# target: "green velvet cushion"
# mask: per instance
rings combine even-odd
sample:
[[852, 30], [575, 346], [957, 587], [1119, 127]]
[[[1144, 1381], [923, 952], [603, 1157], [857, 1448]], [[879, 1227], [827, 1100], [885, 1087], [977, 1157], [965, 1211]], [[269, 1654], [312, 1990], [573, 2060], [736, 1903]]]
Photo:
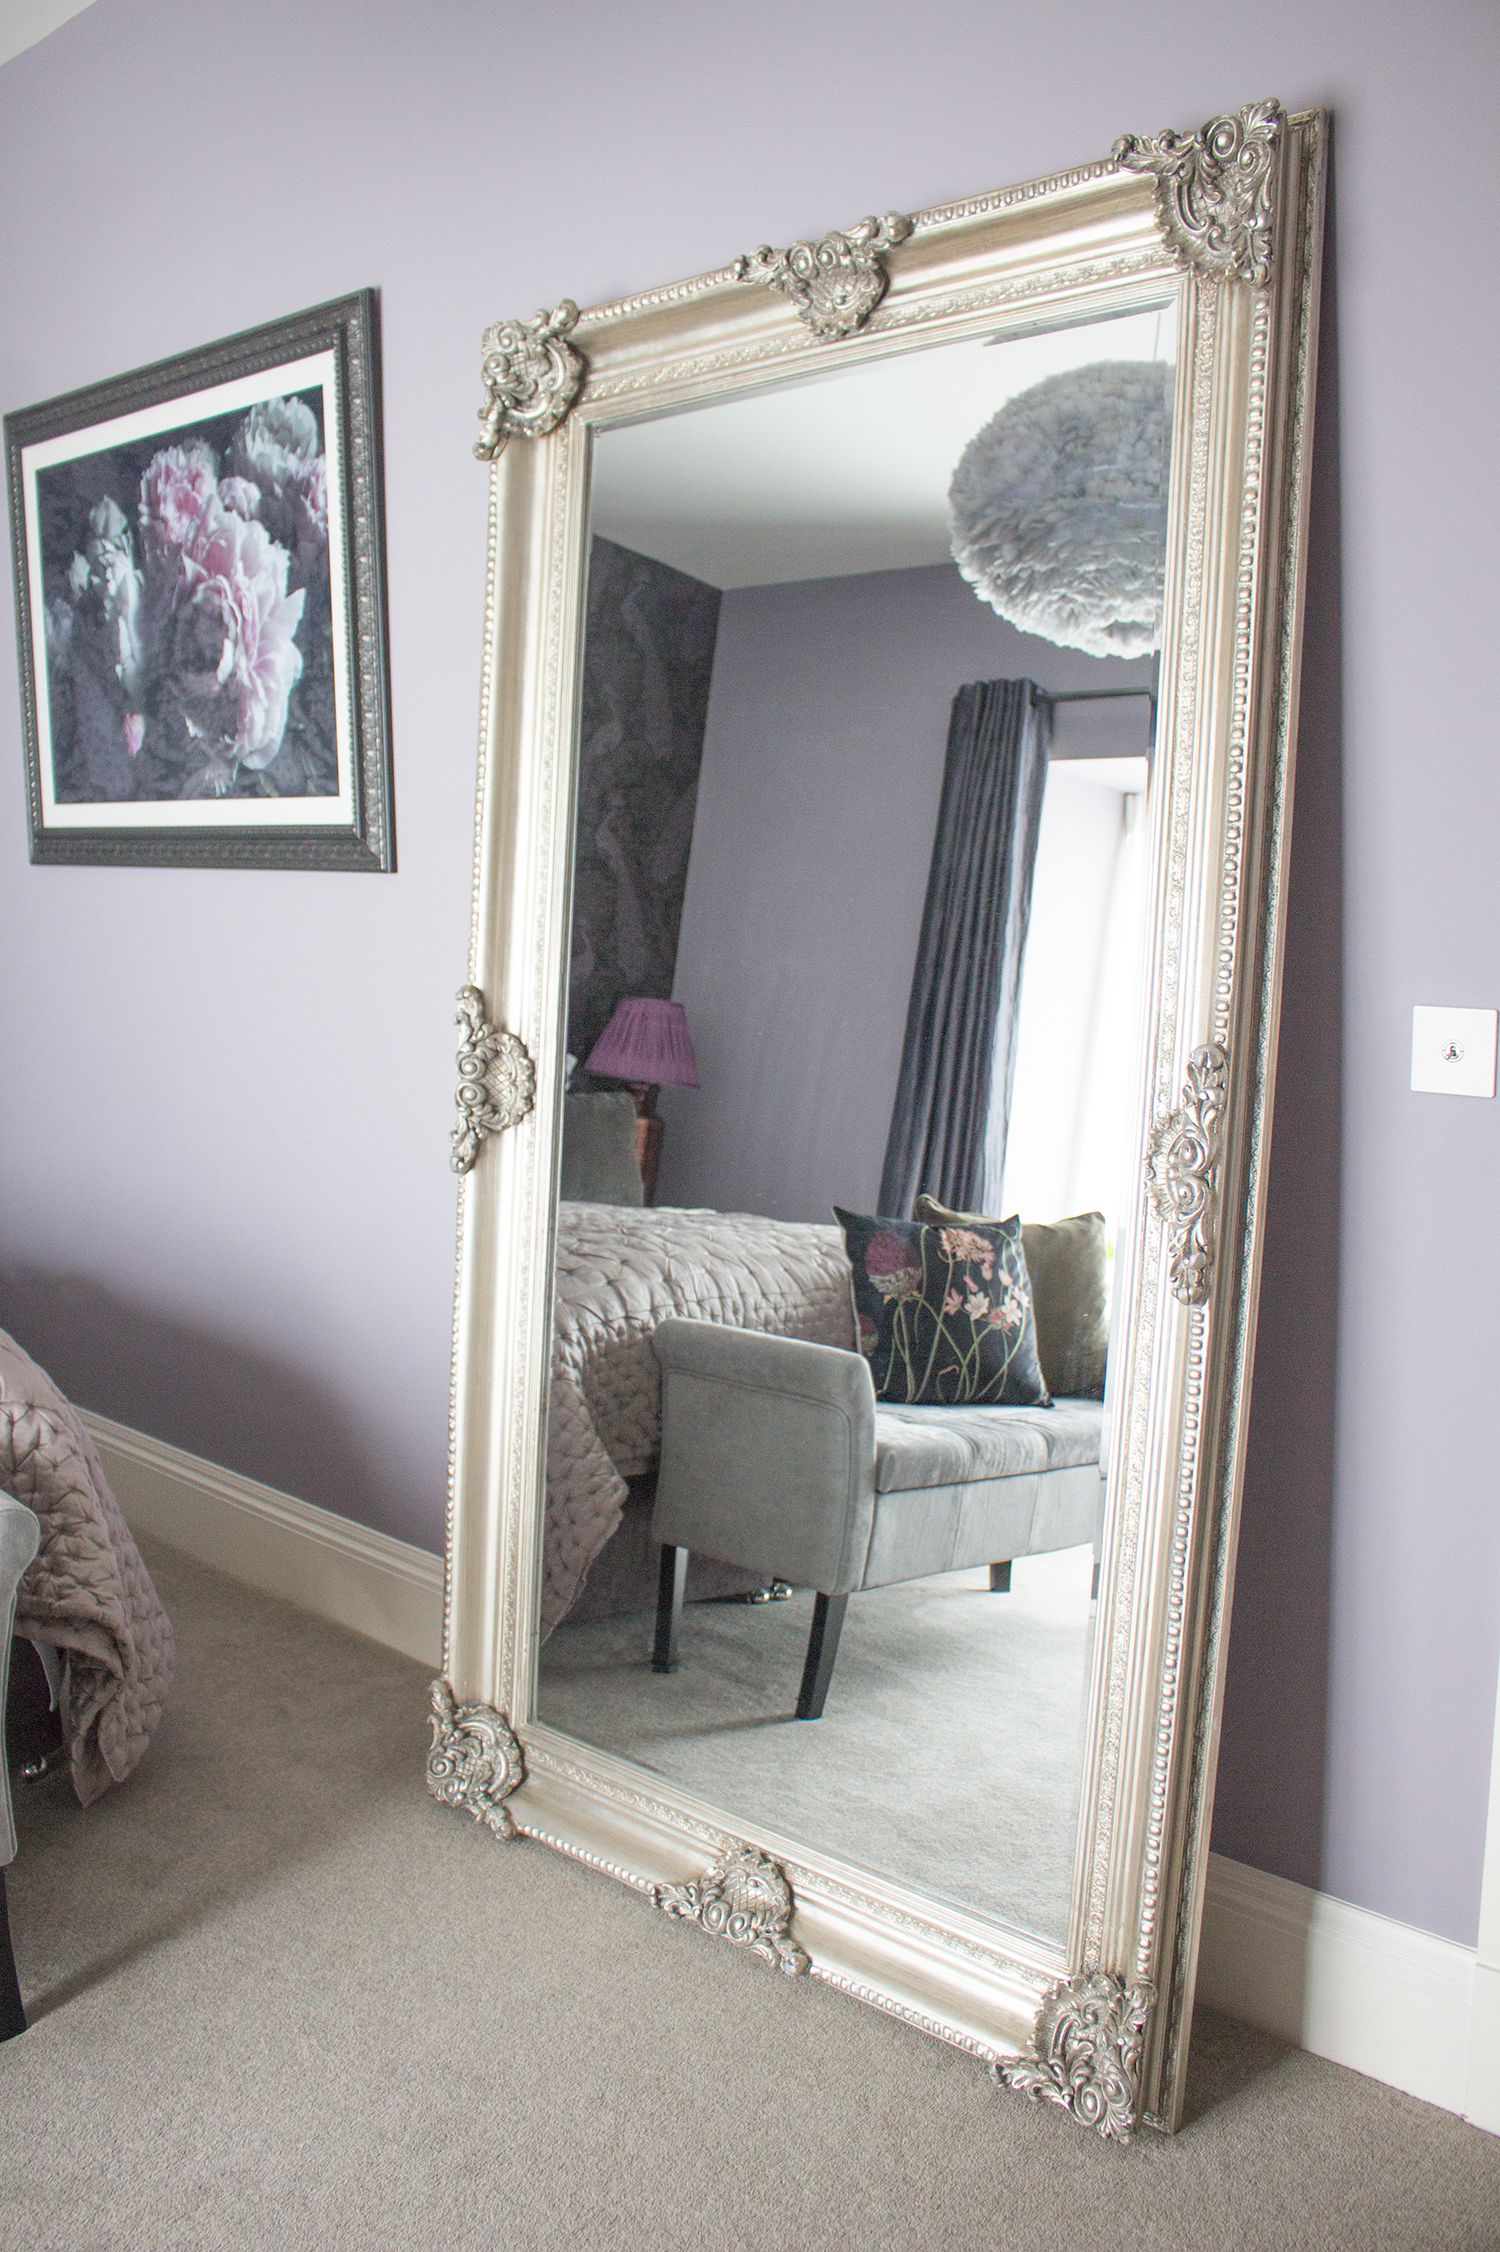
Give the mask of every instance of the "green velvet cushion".
[[[1065, 1396], [1103, 1398], [1108, 1341], [1105, 1222], [1100, 1212], [1090, 1212], [1048, 1224], [1024, 1223], [1021, 1236], [1031, 1282], [1040, 1364], [1050, 1391]], [[932, 1225], [993, 1226], [984, 1216], [955, 1212], [926, 1195], [916, 1198], [915, 1219]]]
[[939, 1406], [1049, 1405], [1049, 1396], [1039, 1365], [1029, 1277], [1017, 1219], [977, 1226], [931, 1226], [885, 1217], [853, 1214], [835, 1207], [850, 1259], [858, 1342], [869, 1361], [878, 1400], [903, 1404]]
[[636, 1105], [633, 1097], [625, 1091], [601, 1091], [570, 1094], [565, 1098], [560, 1193], [562, 1200], [640, 1206], [645, 1202], [636, 1141]]

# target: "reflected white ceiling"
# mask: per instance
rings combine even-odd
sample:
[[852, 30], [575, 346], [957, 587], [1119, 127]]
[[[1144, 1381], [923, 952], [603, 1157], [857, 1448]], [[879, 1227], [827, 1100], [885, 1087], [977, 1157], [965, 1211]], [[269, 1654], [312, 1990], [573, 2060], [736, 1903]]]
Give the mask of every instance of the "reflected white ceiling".
[[1145, 792], [1149, 785], [1150, 763], [1145, 756], [1123, 754], [1115, 756], [1080, 758], [1053, 762], [1049, 767], [1049, 780], [1053, 771], [1061, 771], [1069, 777], [1096, 784], [1127, 796], [1139, 795]]
[[940, 563], [949, 560], [947, 492], [953, 470], [968, 440], [1007, 400], [1048, 376], [1101, 359], [1172, 359], [1174, 321], [1165, 309], [993, 344], [966, 343], [856, 365], [829, 376], [603, 433], [596, 448], [591, 530], [725, 589]]

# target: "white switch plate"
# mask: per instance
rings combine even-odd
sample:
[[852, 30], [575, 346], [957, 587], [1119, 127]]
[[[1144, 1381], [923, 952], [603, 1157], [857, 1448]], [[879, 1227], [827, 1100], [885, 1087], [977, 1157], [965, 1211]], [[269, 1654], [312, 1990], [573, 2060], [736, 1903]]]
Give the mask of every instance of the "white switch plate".
[[1418, 1006], [1413, 1009], [1411, 1084], [1412, 1090], [1491, 1098], [1496, 1092], [1497, 1016], [1496, 1010]]

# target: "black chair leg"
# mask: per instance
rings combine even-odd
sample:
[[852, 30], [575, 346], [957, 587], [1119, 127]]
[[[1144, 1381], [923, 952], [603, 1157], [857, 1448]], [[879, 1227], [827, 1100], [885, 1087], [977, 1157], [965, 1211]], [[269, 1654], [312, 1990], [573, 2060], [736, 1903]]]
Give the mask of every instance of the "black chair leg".
[[657, 1673], [670, 1673], [678, 1668], [677, 1646], [689, 1553], [686, 1547], [664, 1544], [660, 1552], [657, 1616], [652, 1666]]
[[848, 1601], [847, 1593], [831, 1596], [817, 1593], [796, 1715], [799, 1720], [815, 1720], [822, 1716]]
[[20, 1991], [12, 1947], [6, 1905], [4, 1871], [0, 1868], [0, 2042], [27, 2030], [27, 2020]]
[[989, 1567], [989, 1584], [991, 1592], [1009, 1592], [1011, 1588], [1011, 1580], [1012, 1564], [1010, 1560], [1000, 1562], [992, 1562]]

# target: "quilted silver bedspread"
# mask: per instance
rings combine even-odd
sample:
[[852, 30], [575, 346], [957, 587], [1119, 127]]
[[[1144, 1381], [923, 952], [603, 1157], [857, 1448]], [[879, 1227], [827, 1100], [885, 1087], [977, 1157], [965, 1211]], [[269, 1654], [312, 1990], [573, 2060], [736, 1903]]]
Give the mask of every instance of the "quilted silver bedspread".
[[651, 1338], [663, 1318], [682, 1316], [842, 1347], [854, 1345], [848, 1264], [839, 1228], [709, 1211], [562, 1203], [559, 1214], [541, 1623], [545, 1634], [566, 1614], [597, 1555], [618, 1524], [629, 1478], [655, 1468], [659, 1449], [660, 1384]]
[[40, 1551], [20, 1583], [15, 1632], [60, 1652], [63, 1663], [60, 1715], [77, 1796], [85, 1806], [130, 1773], [146, 1749], [173, 1677], [174, 1647], [171, 1626], [103, 1473], [102, 1466], [79, 1416], [43, 1371], [0, 1330], [0, 1486], [34, 1510], [43, 1528]]

